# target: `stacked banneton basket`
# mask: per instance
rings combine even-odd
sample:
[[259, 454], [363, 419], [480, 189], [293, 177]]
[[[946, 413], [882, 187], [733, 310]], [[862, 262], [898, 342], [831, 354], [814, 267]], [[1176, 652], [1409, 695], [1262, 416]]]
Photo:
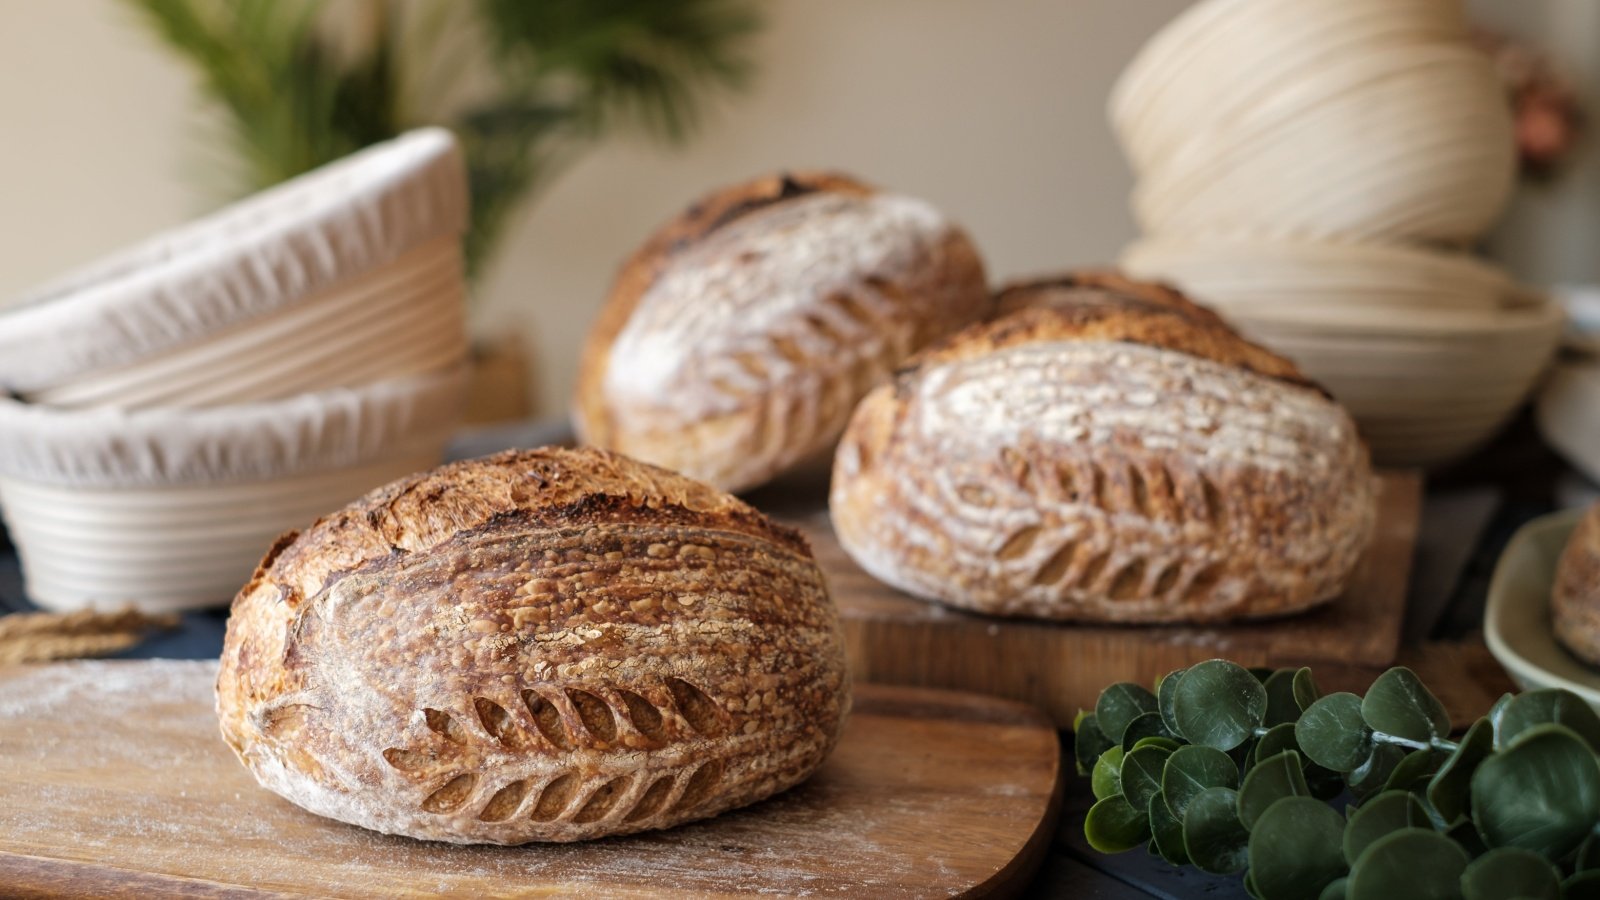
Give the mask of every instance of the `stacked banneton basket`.
[[1472, 46], [1460, 0], [1205, 0], [1178, 17], [1145, 46], [1114, 88], [1110, 108], [1114, 128], [1139, 179], [1132, 205], [1146, 237], [1126, 249], [1122, 262], [1132, 274], [1172, 281], [1223, 312], [1246, 333], [1294, 359], [1350, 408], [1380, 463], [1431, 465], [1454, 459], [1488, 440], [1528, 395], [1553, 354], [1563, 319], [1558, 307], [1467, 252], [1503, 208], [1514, 180], [1514, 145], [1506, 100], [1488, 59]]
[[467, 350], [461, 242], [467, 219], [465, 175], [459, 149], [449, 132], [427, 128], [378, 145], [126, 250], [31, 294], [0, 314], [0, 506], [20, 554], [31, 599], [54, 610], [134, 603], [148, 610], [226, 604], [275, 537], [389, 480], [436, 463], [462, 408]]

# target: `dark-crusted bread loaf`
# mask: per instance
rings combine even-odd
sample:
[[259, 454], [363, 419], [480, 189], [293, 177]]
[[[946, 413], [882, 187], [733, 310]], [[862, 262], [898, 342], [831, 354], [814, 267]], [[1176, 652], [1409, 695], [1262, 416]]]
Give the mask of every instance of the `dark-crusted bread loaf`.
[[926, 202], [873, 189], [844, 175], [795, 171], [759, 179], [713, 193], [661, 228], [624, 266], [585, 348], [574, 406], [575, 423], [583, 440], [682, 472], [728, 490], [748, 489], [834, 446], [858, 400], [914, 351], [983, 317], [990, 304], [981, 260], [967, 236]]
[[726, 494], [680, 476], [603, 451], [543, 449], [456, 463], [391, 484], [275, 545], [234, 603], [218, 681], [218, 711], [224, 737], [263, 785], [313, 812], [384, 832], [455, 842], [569, 841], [671, 826], [762, 799], [806, 779], [832, 749], [850, 704], [841, 637], [822, 576], [803, 538]]
[[1558, 641], [1577, 657], [1592, 665], [1600, 666], [1600, 504], [1596, 504], [1587, 511], [1570, 537], [1558, 563], [1551, 601], [1553, 629]]
[[861, 402], [837, 453], [829, 508], [844, 548], [873, 575], [912, 594], [987, 613], [1069, 620], [1120, 622], [1215, 621], [1290, 613], [1337, 596], [1371, 537], [1376, 488], [1367, 453], [1349, 416], [1287, 361], [1240, 338], [1212, 313], [1157, 285], [1133, 285], [1103, 273], [1084, 273], [1007, 289], [1000, 297], [1010, 314], [967, 330], [925, 353]]

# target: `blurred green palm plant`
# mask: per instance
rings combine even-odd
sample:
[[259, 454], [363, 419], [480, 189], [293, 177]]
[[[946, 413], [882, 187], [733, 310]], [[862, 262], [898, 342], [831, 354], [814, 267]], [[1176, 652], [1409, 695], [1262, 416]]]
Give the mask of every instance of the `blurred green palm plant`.
[[235, 197], [269, 186], [422, 124], [445, 125], [459, 135], [465, 149], [473, 209], [466, 249], [469, 272], [480, 272], [514, 208], [551, 180], [577, 153], [608, 133], [632, 127], [671, 143], [689, 136], [700, 123], [708, 94], [744, 85], [750, 72], [749, 41], [761, 25], [754, 0], [125, 0], [171, 49], [195, 67], [205, 94], [219, 112], [228, 166], [226, 193]]

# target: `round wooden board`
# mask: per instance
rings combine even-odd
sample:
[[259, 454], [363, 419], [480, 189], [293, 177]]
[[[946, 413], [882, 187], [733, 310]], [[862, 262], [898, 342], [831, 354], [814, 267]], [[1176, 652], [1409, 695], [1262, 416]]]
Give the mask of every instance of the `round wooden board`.
[[977, 695], [858, 684], [854, 712], [837, 751], [810, 782], [761, 804], [678, 829], [583, 844], [462, 847], [381, 835], [313, 816], [258, 787], [218, 737], [212, 703], [215, 662], [74, 662], [0, 670], [0, 882], [9, 895], [228, 897], [280, 893], [337, 897], [462, 895], [467, 896], [721, 897], [762, 896], [918, 897], [1004, 894], [1020, 888], [1047, 849], [1060, 799], [1060, 752], [1055, 727], [1032, 707]]

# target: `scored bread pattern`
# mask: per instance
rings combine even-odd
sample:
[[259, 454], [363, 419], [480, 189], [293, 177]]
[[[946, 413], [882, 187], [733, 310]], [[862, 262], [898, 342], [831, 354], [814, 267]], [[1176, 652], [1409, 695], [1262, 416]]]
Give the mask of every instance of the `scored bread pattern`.
[[[789, 788], [816, 768], [836, 741], [850, 698], [838, 623], [821, 574], [802, 539], [727, 496], [598, 450], [527, 453], [459, 464], [445, 476], [397, 486], [366, 501], [382, 510], [337, 515], [316, 526], [317, 541], [354, 530], [370, 543], [341, 542], [341, 570], [302, 537], [277, 550], [235, 605], [232, 626], [219, 677], [219, 709], [225, 737], [264, 785], [316, 813], [386, 832], [457, 842], [568, 841], [661, 828], [719, 813]], [[528, 509], [536, 497], [552, 507]]]
[[1132, 343], [1043, 341], [929, 367], [865, 400], [836, 460], [832, 505], [842, 544], [868, 572], [911, 593], [989, 612], [1054, 618], [1123, 621], [1213, 620], [1293, 611], [1333, 597], [1364, 546], [1371, 527], [1372, 480], [1349, 417], [1317, 393], [1209, 360]]
[[962, 237], [957, 252], [948, 249], [958, 233], [928, 204], [900, 196], [818, 193], [795, 198], [737, 220], [680, 252], [647, 290], [611, 348], [603, 383], [614, 448], [732, 489], [747, 487], [831, 444], [842, 431], [857, 400], [920, 346], [978, 318], [987, 304], [981, 268]]
[[610, 749], [613, 745], [655, 749], [677, 740], [712, 741], [728, 734], [731, 718], [706, 693], [683, 679], [671, 678], [644, 692], [620, 688], [546, 686], [521, 690], [514, 700], [473, 697], [474, 721], [466, 723], [448, 711], [426, 708], [419, 712], [426, 740], [410, 748], [390, 747], [381, 754], [387, 765], [422, 786], [426, 793], [419, 805], [423, 811], [439, 815], [469, 811], [483, 822], [503, 822], [520, 816], [538, 822], [600, 823], [608, 818], [637, 823], [657, 814], [689, 813], [709, 796], [726, 769], [723, 758], [700, 759], [672, 768], [594, 778], [572, 765], [551, 770], [542, 759], [530, 758], [531, 765], [498, 767], [493, 782], [479, 771], [463, 769], [487, 741], [490, 750], [537, 751], [556, 756], [577, 748]]

